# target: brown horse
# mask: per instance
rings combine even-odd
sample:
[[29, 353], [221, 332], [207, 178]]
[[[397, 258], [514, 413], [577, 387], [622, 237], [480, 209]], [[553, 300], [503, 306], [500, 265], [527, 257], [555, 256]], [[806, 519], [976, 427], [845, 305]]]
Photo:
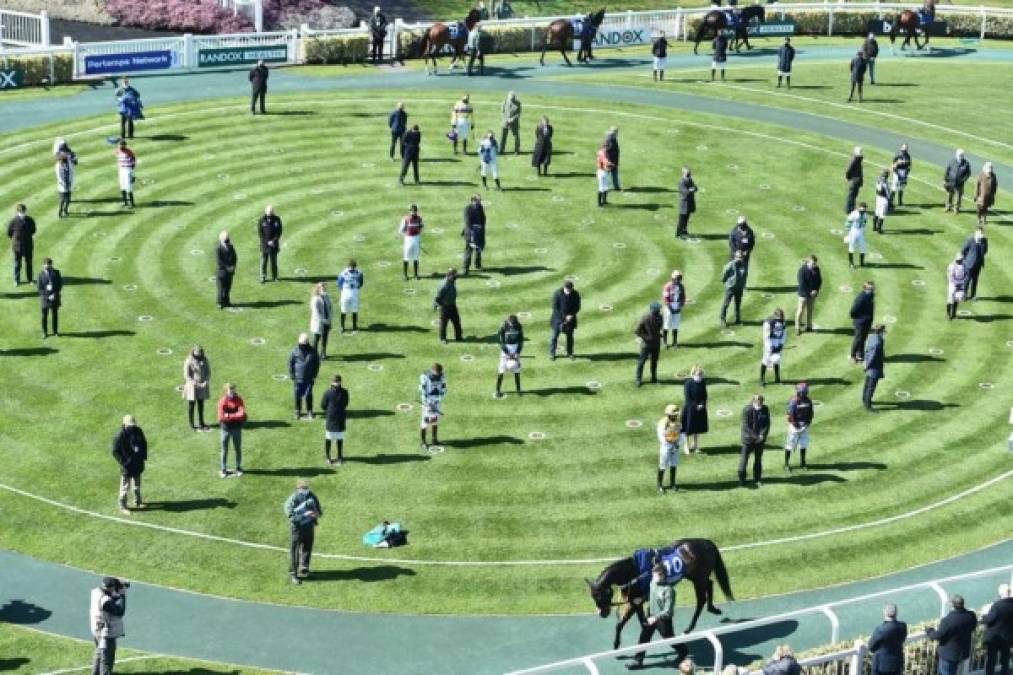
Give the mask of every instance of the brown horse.
[[[765, 18], [765, 8], [760, 5], [750, 5], [741, 9], [737, 14], [737, 20], [734, 25], [735, 37], [733, 47], [738, 52], [744, 43], [748, 50], [752, 48], [748, 40], [748, 26], [755, 18], [761, 23]], [[718, 33], [730, 27], [725, 10], [712, 10], [706, 14], [698, 27], [694, 42], [694, 54], [697, 54], [698, 46], [706, 34], [716, 38]]]
[[919, 40], [919, 30], [925, 39], [924, 45], [927, 49], [929, 45], [929, 35], [927, 29], [935, 19], [935, 0], [926, 0], [921, 11], [905, 10], [895, 17], [887, 21], [891, 24], [890, 37], [891, 45], [893, 45], [899, 31], [904, 31], [905, 37], [900, 50], [906, 49], [913, 37], [917, 49], [921, 49], [922, 45]]
[[[567, 54], [575, 37], [572, 19], [559, 19], [549, 24], [544, 34], [543, 47], [540, 58], [540, 64], [544, 66], [544, 59], [546, 52], [551, 45], [558, 48], [568, 66], [572, 66]], [[585, 17], [583, 29], [580, 36], [581, 42], [581, 48], [578, 54], [578, 62], [588, 62], [592, 57], [592, 44], [596, 34], [604, 19], [606, 8], [602, 7], [599, 11]]]
[[[437, 58], [442, 49], [449, 44], [453, 51], [453, 59], [450, 65], [451, 72], [459, 61], [463, 60], [464, 49], [467, 42], [467, 33], [459, 31], [457, 37], [452, 39], [450, 27], [437, 21], [428, 30], [423, 33], [418, 50], [419, 56], [425, 59], [427, 75], [436, 73], [438, 68]], [[472, 9], [462, 23], [469, 33], [480, 18], [478, 9]], [[431, 59], [433, 66], [433, 70], [430, 74], [429, 65]]]

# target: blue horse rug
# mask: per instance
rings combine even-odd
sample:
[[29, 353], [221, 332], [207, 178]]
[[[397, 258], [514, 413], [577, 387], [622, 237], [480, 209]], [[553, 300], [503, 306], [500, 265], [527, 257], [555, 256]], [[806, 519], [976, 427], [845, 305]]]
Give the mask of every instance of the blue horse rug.
[[645, 596], [649, 594], [653, 566], [659, 564], [664, 565], [666, 572], [665, 584], [676, 585], [684, 576], [685, 562], [679, 552], [679, 547], [671, 546], [659, 549], [638, 549], [633, 555], [638, 571], [637, 583]]
[[450, 39], [455, 41], [459, 39], [466, 39], [469, 32], [465, 24], [461, 22], [457, 22], [449, 25]]

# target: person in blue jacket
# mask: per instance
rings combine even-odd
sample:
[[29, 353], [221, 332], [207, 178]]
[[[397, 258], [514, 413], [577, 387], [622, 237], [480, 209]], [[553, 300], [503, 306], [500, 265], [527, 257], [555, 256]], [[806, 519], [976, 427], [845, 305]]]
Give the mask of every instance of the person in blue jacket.
[[389, 126], [391, 135], [390, 152], [390, 157], [392, 161], [395, 159], [395, 148], [397, 147], [403, 153], [403, 148], [404, 136], [407, 130], [407, 120], [408, 116], [405, 110], [403, 102], [398, 102], [394, 110], [389, 117]]
[[120, 86], [115, 93], [120, 119], [121, 132], [119, 138], [134, 138], [134, 121], [144, 119], [143, 106], [139, 92], [129, 84], [129, 78], [124, 77]]
[[784, 43], [778, 52], [778, 75], [777, 88], [781, 87], [783, 78], [786, 80], [787, 88], [791, 89], [791, 72], [793, 61], [795, 57], [795, 50], [790, 43], [790, 37], [785, 37]]

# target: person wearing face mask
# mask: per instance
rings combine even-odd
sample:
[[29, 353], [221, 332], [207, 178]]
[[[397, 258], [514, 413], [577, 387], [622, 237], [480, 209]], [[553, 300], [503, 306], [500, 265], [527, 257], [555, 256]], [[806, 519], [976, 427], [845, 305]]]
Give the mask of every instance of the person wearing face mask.
[[656, 425], [658, 439], [660, 444], [659, 464], [657, 474], [657, 488], [659, 494], [664, 494], [663, 480], [665, 468], [669, 469], [669, 489], [674, 492], [677, 490], [676, 483], [676, 477], [679, 460], [679, 447], [682, 441], [683, 437], [679, 406], [675, 404], [668, 404], [665, 409], [665, 415]]
[[987, 219], [988, 211], [994, 204], [997, 190], [998, 182], [993, 170], [993, 166], [992, 162], [985, 162], [976, 182], [976, 187], [975, 202], [977, 210], [977, 217], [978, 225], [984, 225]]
[[851, 350], [851, 358], [856, 364], [864, 359], [865, 342], [872, 324], [874, 316], [874, 285], [872, 281], [865, 281], [861, 292], [857, 295], [850, 310], [850, 316], [853, 322], [854, 334]]
[[495, 399], [503, 399], [503, 394], [501, 390], [504, 374], [508, 371], [513, 373], [517, 395], [522, 396], [520, 369], [521, 371], [521, 352], [523, 348], [524, 336], [522, 327], [517, 316], [512, 313], [501, 326], [498, 332], [497, 337], [501, 352], [496, 384]]
[[[347, 410], [350, 399], [349, 393], [342, 385], [342, 379], [340, 375], [334, 375], [330, 386], [321, 401], [321, 409], [325, 416], [325, 457], [328, 465], [343, 464], [343, 449], [346, 426]], [[331, 446], [332, 440], [336, 444], [337, 456], [336, 460], [331, 458]]]
[[949, 320], [955, 319], [959, 302], [964, 301], [968, 274], [965, 266], [963, 253], [958, 252], [953, 262], [951, 262], [947, 269], [947, 315]]
[[244, 400], [238, 395], [235, 384], [227, 383], [224, 389], [224, 394], [217, 404], [217, 415], [221, 432], [221, 441], [220, 478], [226, 478], [231, 474], [227, 469], [227, 464], [229, 441], [231, 440], [235, 453], [235, 471], [233, 475], [240, 478], [243, 474], [242, 469], [242, 429], [247, 419], [247, 413]]
[[309, 482], [301, 478], [297, 483], [296, 491], [286, 500], [283, 507], [290, 524], [290, 557], [289, 574], [291, 583], [298, 585], [310, 576], [310, 562], [314, 541], [315, 529], [322, 514], [322, 510], [319, 499], [310, 489]]
[[966, 299], [976, 299], [979, 275], [984, 266], [988, 248], [988, 241], [984, 233], [984, 226], [978, 225], [974, 234], [965, 241], [961, 251], [964, 258], [964, 265], [968, 273]]
[[971, 174], [971, 167], [969, 162], [966, 158], [963, 150], [958, 149], [946, 167], [943, 180], [944, 188], [947, 194], [944, 212], [952, 210], [955, 214], [959, 213], [965, 185]]
[[764, 445], [770, 430], [770, 416], [768, 407], [764, 403], [764, 399], [762, 395], [757, 394], [752, 397], [751, 403], [743, 408], [741, 422], [741, 438], [742, 446], [738, 471], [738, 479], [740, 487], [745, 487], [747, 468], [749, 456], [753, 455], [753, 479], [757, 487], [762, 486], [762, 460]]
[[11, 247], [13, 255], [13, 272], [15, 288], [20, 285], [22, 262], [24, 262], [26, 270], [25, 281], [31, 283], [33, 276], [33, 260], [34, 238], [36, 231], [36, 224], [34, 220], [27, 212], [27, 207], [23, 204], [17, 204], [15, 215], [8, 223], [7, 234], [11, 242]]
[[[193, 431], [210, 431], [204, 416], [205, 402], [210, 396], [210, 366], [202, 346], [196, 345], [185, 361], [183, 369], [184, 381], [182, 396], [187, 401], [189, 424]], [[199, 427], [195, 422], [195, 407], [198, 414]]]
[[[649, 594], [648, 615], [640, 633], [639, 644], [649, 643], [655, 632], [659, 633], [663, 639], [672, 638], [674, 634], [673, 623], [675, 599], [675, 591], [672, 585], [665, 583], [666, 575], [666, 568], [660, 564], [653, 567]], [[625, 666], [630, 670], [642, 669], [645, 652], [638, 652], [633, 656], [633, 661]], [[684, 645], [676, 645], [679, 661], [683, 660], [688, 653]]]
[[720, 314], [720, 323], [723, 329], [727, 326], [726, 316], [728, 307], [734, 300], [735, 325], [741, 325], [741, 302], [746, 285], [747, 273], [744, 253], [740, 251], [735, 251], [733, 259], [722, 269], [721, 280], [725, 286], [725, 292]]
[[791, 473], [790, 460], [792, 451], [797, 447], [800, 454], [800, 465], [803, 470], [807, 469], [806, 456], [809, 443], [809, 429], [814, 417], [814, 407], [809, 395], [809, 385], [805, 382], [799, 382], [796, 386], [796, 393], [788, 402], [786, 413], [788, 428], [788, 432], [784, 450], [784, 473]]
[[238, 256], [227, 231], [222, 231], [219, 236], [219, 245], [216, 250], [217, 304], [221, 310], [231, 306], [231, 289], [237, 266]]
[[780, 367], [783, 348], [786, 341], [787, 331], [782, 308], [777, 308], [770, 317], [764, 320], [762, 327], [763, 351], [760, 368], [760, 387], [766, 387], [765, 375], [768, 367], [774, 367], [775, 384], [781, 384]]
[[863, 404], [866, 411], [871, 412], [876, 412], [872, 405], [873, 396], [879, 380], [885, 377], [885, 343], [884, 339], [886, 328], [884, 324], [878, 324], [874, 328], [866, 348], [864, 365], [865, 369], [865, 380], [863, 390]]
[[[663, 286], [662, 301], [664, 309], [664, 322], [662, 334], [662, 342], [666, 348], [678, 348], [678, 333], [681, 322], [681, 312], [686, 302], [686, 295], [682, 280], [682, 273], [678, 270], [673, 270], [671, 280]], [[672, 333], [672, 343], [668, 343], [668, 333]]]
[[664, 324], [661, 312], [662, 308], [661, 303], [655, 301], [650, 304], [648, 312], [642, 316], [635, 329], [635, 333], [640, 342], [640, 352], [637, 362], [635, 377], [635, 386], [640, 387], [642, 383], [643, 372], [645, 363], [650, 360], [650, 367], [651, 383], [657, 383], [657, 367], [660, 354], [662, 330]]
[[704, 378], [704, 369], [699, 365], [694, 365], [691, 370], [691, 377], [684, 382], [684, 403], [681, 421], [687, 440], [684, 453], [699, 452], [699, 435], [707, 433], [709, 429], [707, 409], [707, 390]]
[[901, 145], [899, 150], [892, 160], [892, 176], [890, 188], [892, 195], [896, 195], [898, 206], [903, 204], [903, 194], [907, 184], [912, 164], [912, 160], [907, 143]]
[[447, 392], [446, 378], [441, 363], [434, 363], [430, 370], [420, 375], [418, 389], [423, 407], [422, 416], [420, 422], [420, 433], [421, 449], [426, 452], [429, 447], [427, 443], [426, 432], [427, 428], [432, 428], [432, 437], [433, 445], [438, 445], [438, 428], [442, 415], [441, 403]]
[[813, 332], [813, 316], [814, 306], [822, 285], [822, 277], [816, 255], [810, 255], [799, 269], [797, 277], [798, 285], [798, 304], [795, 319], [795, 329], [797, 337], [802, 332], [801, 320], [804, 310], [806, 321], [806, 332]]

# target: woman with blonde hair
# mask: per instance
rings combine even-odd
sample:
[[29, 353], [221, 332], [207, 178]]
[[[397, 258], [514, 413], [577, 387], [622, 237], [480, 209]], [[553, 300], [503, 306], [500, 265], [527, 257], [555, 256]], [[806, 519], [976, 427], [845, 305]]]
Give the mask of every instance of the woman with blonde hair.
[[775, 650], [771, 660], [762, 670], [763, 675], [801, 675], [801, 668], [795, 659], [793, 651], [789, 645], [785, 644], [778, 646]]
[[684, 387], [685, 402], [682, 411], [682, 427], [686, 438], [685, 453], [699, 452], [699, 435], [707, 433], [709, 429], [706, 404], [707, 400], [707, 392], [703, 368], [697, 364], [692, 367], [689, 378], [685, 380]]
[[[183, 366], [184, 382], [182, 396], [188, 403], [188, 415], [191, 428], [195, 431], [207, 432], [211, 430], [205, 422], [204, 412], [205, 402], [210, 397], [210, 365], [201, 345], [196, 345], [189, 354]], [[198, 413], [199, 425], [195, 424], [194, 415], [195, 407]]]
[[324, 283], [318, 283], [313, 287], [310, 305], [311, 312], [310, 325], [310, 331], [313, 335], [313, 348], [318, 351], [320, 360], [325, 360], [329, 333], [332, 325], [333, 305]]
[[696, 673], [695, 663], [692, 658], [686, 657], [679, 665], [679, 671], [680, 675], [695, 675]]

